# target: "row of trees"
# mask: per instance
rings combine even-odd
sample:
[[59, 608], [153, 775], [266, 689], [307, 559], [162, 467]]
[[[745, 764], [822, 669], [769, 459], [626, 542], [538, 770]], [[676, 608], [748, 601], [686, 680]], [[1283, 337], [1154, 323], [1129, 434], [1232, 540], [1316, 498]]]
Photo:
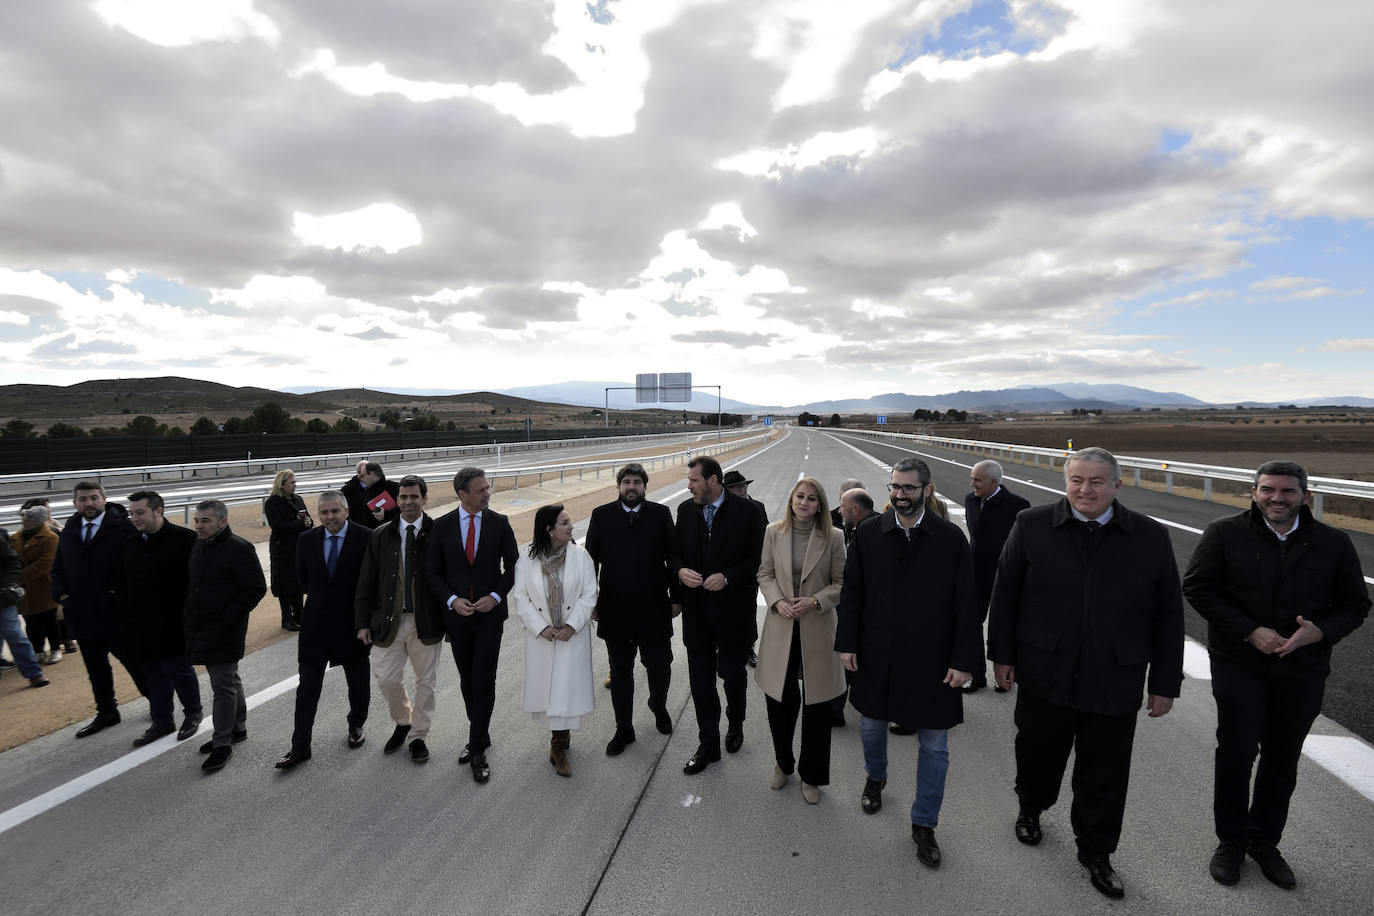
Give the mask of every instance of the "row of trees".
[[[220, 424], [203, 415], [190, 426], [189, 435], [359, 432], [363, 426], [352, 417], [342, 416], [332, 423], [319, 418], [307, 421], [291, 415], [279, 405], [270, 402], [257, 407], [247, 418], [231, 417]], [[49, 438], [75, 438], [113, 436], [160, 437], [188, 435], [188, 431], [178, 426], [169, 426], [148, 415], [137, 415], [122, 427], [94, 427], [88, 430], [74, 424], [59, 422], [49, 427], [43, 435]], [[21, 418], [13, 418], [0, 428], [0, 438], [19, 439], [40, 436], [34, 424]], [[424, 429], [454, 428], [450, 423], [447, 427], [404, 425], [401, 428]]]
[[966, 422], [968, 418], [968, 412], [951, 408], [943, 413], [938, 410], [917, 409], [913, 413], [912, 420], [920, 422]]
[[[722, 427], [736, 426], [737, 427], [741, 426], [745, 423], [746, 419], [743, 415], [739, 414], [719, 413], [720, 423]], [[700, 425], [713, 427], [717, 425], [717, 414], [713, 413], [701, 413], [698, 420]], [[686, 419], [686, 415], [684, 411], [684, 420]]]

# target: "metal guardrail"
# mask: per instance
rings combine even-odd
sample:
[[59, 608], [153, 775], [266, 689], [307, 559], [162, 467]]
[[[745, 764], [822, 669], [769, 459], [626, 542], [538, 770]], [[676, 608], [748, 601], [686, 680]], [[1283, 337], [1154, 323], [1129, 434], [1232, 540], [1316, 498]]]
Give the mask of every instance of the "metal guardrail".
[[92, 478], [103, 485], [107, 479], [145, 483], [157, 480], [249, 475], [257, 473], [274, 473], [284, 467], [298, 470], [308, 467], [348, 466], [364, 459], [382, 462], [454, 457], [478, 454], [495, 454], [498, 468], [505, 454], [585, 444], [591, 442], [608, 444], [670, 440], [703, 435], [701, 431], [644, 436], [625, 436], [554, 440], [419, 448], [253, 459], [251, 453], [244, 459], [197, 463], [0, 475], [0, 488], [40, 482], [47, 490], [55, 490], [58, 481], [73, 482]]
[[[1054, 469], [1056, 460], [1061, 463], [1073, 454], [1071, 449], [1049, 448], [974, 440], [866, 430], [845, 430], [846, 433], [862, 435], [877, 439], [903, 439], [994, 458], [1003, 457], [1039, 466], [1041, 457], [1046, 459], [1048, 468]], [[1174, 476], [1201, 478], [1204, 500], [1212, 501], [1212, 480], [1234, 481], [1250, 485], [1254, 478], [1254, 469], [1237, 468], [1132, 456], [1114, 455], [1120, 466], [1133, 472], [1133, 485], [1140, 486], [1142, 471], [1163, 473], [1166, 491], [1173, 494]], [[1323, 514], [1323, 497], [1327, 495], [1374, 500], [1374, 482], [1309, 476], [1308, 487], [1313, 496], [1312, 507], [1313, 515], [1320, 520]]]

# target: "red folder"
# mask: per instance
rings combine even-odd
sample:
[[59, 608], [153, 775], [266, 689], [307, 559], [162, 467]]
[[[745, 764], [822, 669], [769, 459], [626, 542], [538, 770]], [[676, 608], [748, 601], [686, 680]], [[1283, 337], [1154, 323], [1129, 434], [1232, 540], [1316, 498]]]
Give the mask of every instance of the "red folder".
[[384, 512], [396, 508], [397, 504], [389, 492], [383, 490], [380, 495], [369, 501], [366, 504], [368, 508], [374, 511], [380, 510]]

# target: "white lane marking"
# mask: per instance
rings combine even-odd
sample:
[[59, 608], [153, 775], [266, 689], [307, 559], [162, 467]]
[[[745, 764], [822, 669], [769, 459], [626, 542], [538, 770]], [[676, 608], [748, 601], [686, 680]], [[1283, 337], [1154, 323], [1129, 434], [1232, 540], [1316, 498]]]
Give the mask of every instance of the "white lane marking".
[[1353, 788], [1370, 801], [1374, 801], [1374, 748], [1357, 737], [1318, 735], [1309, 735], [1305, 741], [1303, 751], [1304, 755]]
[[1199, 680], [1210, 680], [1211, 676], [1209, 655], [1205, 647], [1191, 638], [1185, 638], [1183, 668], [1185, 676]]
[[699, 796], [692, 794], [687, 794], [682, 800], [681, 804], [684, 808], [694, 806], [700, 804], [703, 799]]
[[[0, 834], [50, 810], [172, 749], [184, 746], [196, 739], [179, 742], [170, 735], [151, 744], [131, 751], [112, 761], [0, 814]], [[271, 700], [297, 686], [300, 676], [294, 675], [254, 694], [245, 701], [249, 710]], [[197, 737], [213, 730], [208, 716], [197, 733]]]

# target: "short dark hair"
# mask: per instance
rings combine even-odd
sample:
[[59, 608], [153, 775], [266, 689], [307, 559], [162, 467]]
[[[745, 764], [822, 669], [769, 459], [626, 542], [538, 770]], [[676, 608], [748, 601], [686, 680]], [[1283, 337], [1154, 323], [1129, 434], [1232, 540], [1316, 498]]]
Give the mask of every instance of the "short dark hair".
[[412, 475], [403, 476], [397, 483], [398, 488], [411, 487], [418, 487], [421, 493], [422, 497], [427, 497], [427, 484], [424, 478], [418, 475]]
[[1254, 485], [1258, 485], [1259, 479], [1261, 475], [1282, 476], [1289, 476], [1297, 478], [1300, 484], [1300, 488], [1304, 493], [1308, 492], [1308, 477], [1305, 468], [1296, 462], [1288, 460], [1271, 460], [1262, 464], [1255, 472]]
[[227, 505], [219, 499], [207, 499], [198, 503], [195, 508], [197, 512], [210, 512], [217, 518], [221, 520], [227, 519], [229, 514]]
[[[855, 493], [850, 499], [854, 503], [869, 512], [874, 511], [874, 501], [868, 492], [860, 488], [853, 488], [850, 490], [846, 490], [845, 493]], [[844, 494], [841, 494], [841, 502], [844, 498]]]
[[380, 475], [384, 480], [384, 472], [381, 464], [373, 461], [369, 461], [365, 464], [364, 473], [370, 473]]
[[94, 480], [86, 479], [81, 479], [73, 486], [73, 493], [74, 497], [77, 492], [94, 490], [100, 492], [102, 496], [105, 495], [102, 485]]
[[549, 555], [552, 545], [549, 530], [557, 521], [564, 508], [561, 503], [539, 507], [534, 515], [532, 538], [529, 556], [535, 558]]
[[130, 502], [137, 501], [146, 501], [150, 510], [164, 509], [164, 500], [156, 491], [148, 490], [140, 490], [129, 495], [128, 499]]
[[892, 473], [903, 472], [917, 472], [922, 486], [930, 485], [931, 479], [931, 472], [929, 466], [921, 459], [914, 457], [907, 457], [898, 461], [892, 468]]
[[721, 466], [713, 457], [707, 456], [697, 456], [687, 463], [689, 468], [698, 468], [702, 475], [703, 479], [708, 479], [713, 476], [719, 481], [723, 478], [723, 472]]
[[20, 509], [21, 512], [35, 506], [49, 507], [49, 501], [47, 497], [35, 497], [26, 500], [21, 504]]
[[462, 468], [458, 471], [453, 480], [453, 485], [456, 492], [465, 492], [470, 481], [478, 477], [485, 477], [485, 471], [480, 468], [470, 466]]
[[616, 478], [617, 486], [627, 476], [638, 476], [647, 487], [649, 476], [641, 464], [637, 463], [629, 463], [624, 465], [617, 471]]

